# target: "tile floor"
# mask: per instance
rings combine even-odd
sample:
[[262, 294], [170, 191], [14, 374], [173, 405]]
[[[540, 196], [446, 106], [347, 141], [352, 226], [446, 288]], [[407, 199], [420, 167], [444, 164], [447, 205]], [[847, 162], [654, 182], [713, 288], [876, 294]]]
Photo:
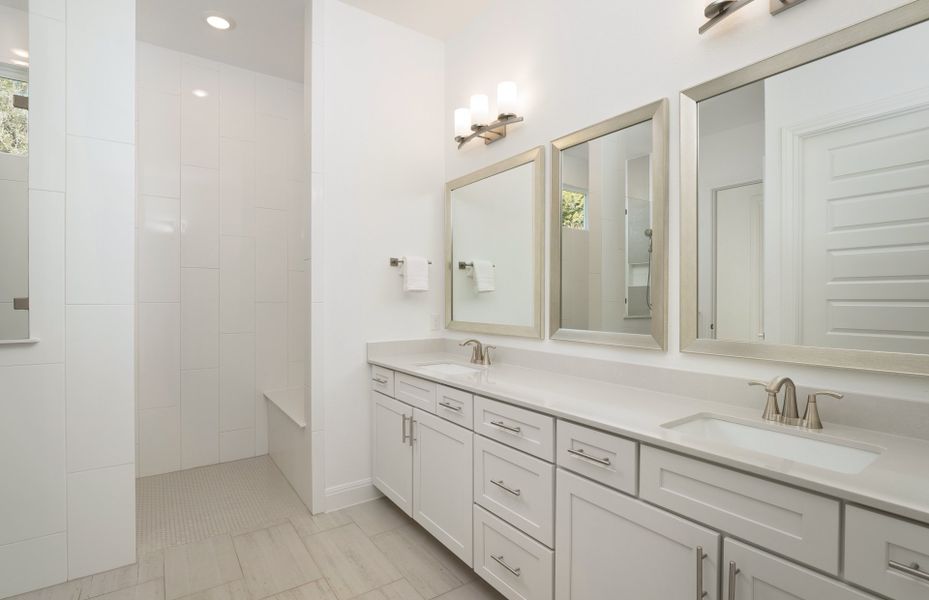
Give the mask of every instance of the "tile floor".
[[262, 600], [502, 600], [501, 596], [484, 583], [468, 568], [385, 498], [333, 513], [314, 516], [309, 513], [269, 457], [262, 457], [139, 479], [137, 483], [138, 563], [19, 596], [9, 600]]

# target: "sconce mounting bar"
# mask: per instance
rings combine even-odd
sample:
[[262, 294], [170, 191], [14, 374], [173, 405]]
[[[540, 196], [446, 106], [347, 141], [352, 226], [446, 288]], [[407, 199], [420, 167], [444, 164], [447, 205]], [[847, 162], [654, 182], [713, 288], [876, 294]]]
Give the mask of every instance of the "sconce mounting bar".
[[521, 122], [525, 119], [514, 114], [503, 114], [498, 116], [498, 119], [491, 123], [486, 125], [472, 125], [472, 133], [467, 136], [456, 136], [455, 140], [458, 144], [459, 149], [472, 140], [476, 138], [482, 138], [487, 145], [506, 137], [506, 126]]

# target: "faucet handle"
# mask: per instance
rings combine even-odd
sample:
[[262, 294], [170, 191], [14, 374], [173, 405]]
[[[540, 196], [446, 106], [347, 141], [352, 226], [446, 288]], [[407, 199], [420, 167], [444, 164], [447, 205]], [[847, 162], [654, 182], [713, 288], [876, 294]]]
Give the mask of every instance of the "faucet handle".
[[770, 384], [762, 381], [753, 380], [748, 382], [748, 386], [760, 386], [764, 388], [767, 394], [766, 404], [762, 416], [766, 420], [776, 421], [780, 419], [780, 413], [776, 391], [772, 391]]
[[823, 429], [823, 425], [819, 414], [817, 400], [817, 396], [826, 396], [838, 399], [844, 398], [844, 395], [836, 392], [826, 391], [820, 391], [809, 395], [808, 396], [806, 409], [801, 424], [808, 429], [819, 430]]
[[491, 351], [497, 349], [496, 346], [490, 345], [485, 345], [483, 351], [482, 364], [488, 366], [492, 365], [492, 360]]
[[750, 386], [760, 386], [766, 388], [768, 387], [768, 383], [766, 382], [761, 381], [757, 380], [752, 380], [748, 382], [749, 387]]

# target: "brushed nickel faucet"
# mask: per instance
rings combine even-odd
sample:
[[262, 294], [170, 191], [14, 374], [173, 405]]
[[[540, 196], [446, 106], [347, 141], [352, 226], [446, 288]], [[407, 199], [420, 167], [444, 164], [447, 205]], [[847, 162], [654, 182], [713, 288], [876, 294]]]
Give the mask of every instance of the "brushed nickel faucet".
[[491, 351], [496, 349], [496, 347], [491, 345], [484, 346], [478, 339], [470, 339], [458, 345], [462, 347], [471, 346], [472, 350], [470, 361], [472, 364], [476, 364], [488, 366], [492, 364]]
[[[766, 404], [762, 415], [763, 419], [800, 427], [805, 429], [820, 430], [824, 428], [817, 408], [817, 396], [827, 396], [840, 399], [844, 396], [835, 392], [825, 391], [813, 393], [808, 396], [806, 409], [802, 419], [800, 418], [797, 404], [795, 383], [788, 377], [779, 376], [766, 383], [761, 381], [750, 381], [749, 386], [763, 386], [767, 394]], [[783, 412], [778, 406], [778, 394], [783, 387], [784, 391]]]

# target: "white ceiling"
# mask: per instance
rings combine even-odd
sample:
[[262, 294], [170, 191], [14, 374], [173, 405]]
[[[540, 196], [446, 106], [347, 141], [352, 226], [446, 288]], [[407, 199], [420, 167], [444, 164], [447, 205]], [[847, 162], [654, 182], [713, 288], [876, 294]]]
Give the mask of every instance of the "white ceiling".
[[446, 40], [458, 27], [476, 17], [492, 5], [492, 0], [341, 0], [346, 3], [404, 26], [441, 40]]
[[[137, 38], [142, 41], [260, 72], [296, 81], [303, 81], [304, 33], [304, 0], [137, 0]], [[205, 23], [203, 15], [208, 12], [214, 12], [233, 19], [237, 26], [227, 31], [216, 31]]]

